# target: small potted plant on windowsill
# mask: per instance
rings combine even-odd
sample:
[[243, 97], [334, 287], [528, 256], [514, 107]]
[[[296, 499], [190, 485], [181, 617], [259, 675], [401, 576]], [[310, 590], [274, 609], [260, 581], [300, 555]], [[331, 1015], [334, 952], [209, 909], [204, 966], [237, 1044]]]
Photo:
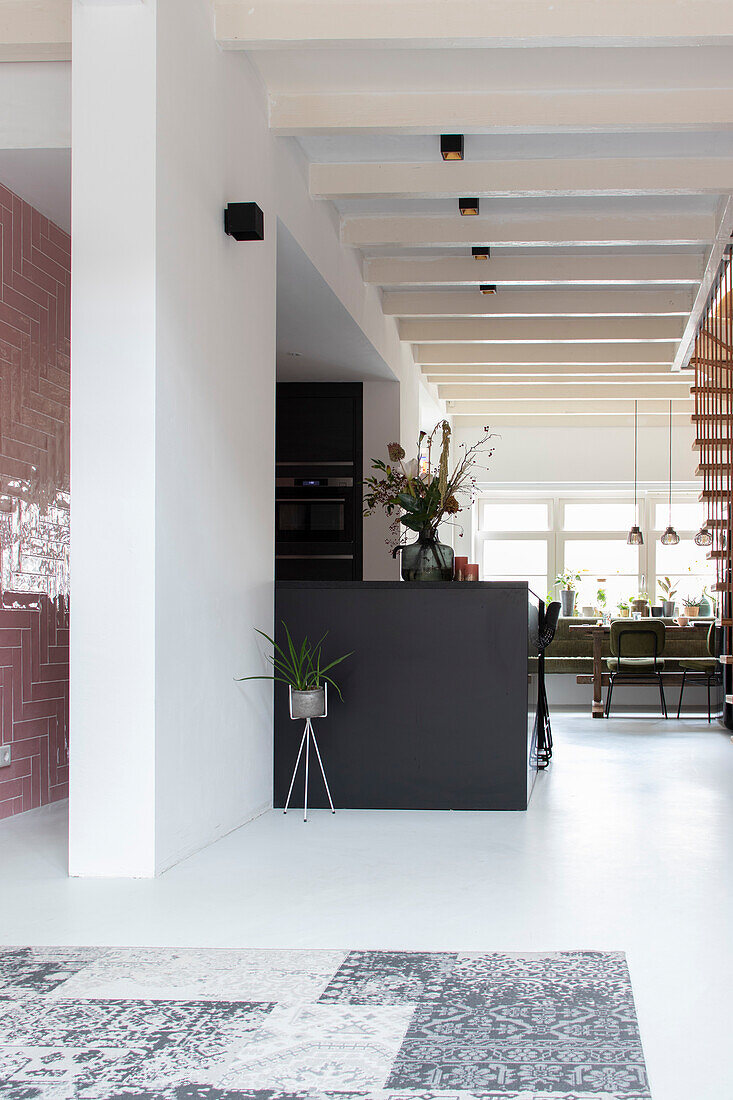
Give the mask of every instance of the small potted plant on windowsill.
[[708, 592], [707, 587], [704, 587], [702, 591], [701, 598], [699, 604], [699, 616], [705, 618], [710, 617], [715, 615], [715, 604], [714, 597]]
[[696, 597], [690, 597], [688, 598], [683, 598], [683, 603], [685, 610], [685, 614], [688, 619], [694, 618], [698, 616], [700, 611], [700, 599]]
[[637, 596], [631, 599], [630, 604], [632, 612], [636, 613], [637, 612], [644, 617], [649, 615], [649, 598], [647, 592], [640, 592]]
[[574, 614], [576, 595], [576, 586], [580, 580], [580, 573], [569, 571], [565, 571], [564, 573], [557, 576], [555, 580], [555, 585], [559, 587], [560, 591], [561, 608], [563, 617], [570, 617]]
[[674, 597], [676, 597], [677, 589], [669, 577], [665, 577], [658, 581], [658, 586], [662, 596], [663, 615], [667, 617], [673, 617], [675, 609]]
[[624, 618], [628, 618], [630, 615], [629, 603], [622, 601], [617, 604], [619, 617]]
[[322, 646], [327, 635], [323, 635], [317, 643], [311, 643], [306, 635], [299, 648], [295, 645], [287, 625], [283, 622], [286, 639], [286, 649], [281, 648], [274, 640], [261, 630], [255, 630], [272, 646], [273, 652], [266, 657], [273, 668], [273, 674], [238, 678], [240, 682], [246, 680], [267, 679], [286, 684], [290, 693], [291, 714], [293, 718], [307, 718], [324, 717], [326, 713], [326, 684], [331, 684], [342, 699], [338, 684], [326, 673], [352, 654], [348, 653], [322, 665]]

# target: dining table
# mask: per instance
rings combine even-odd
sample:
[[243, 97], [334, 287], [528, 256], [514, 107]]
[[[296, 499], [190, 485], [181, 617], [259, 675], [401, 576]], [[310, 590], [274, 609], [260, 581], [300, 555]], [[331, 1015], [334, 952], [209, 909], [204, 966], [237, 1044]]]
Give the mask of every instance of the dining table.
[[[603, 659], [602, 648], [604, 638], [610, 637], [611, 623], [585, 624], [569, 627], [570, 631], [577, 632], [579, 637], [591, 637], [593, 645], [593, 664], [592, 681], [593, 687], [592, 718], [604, 718], [604, 706], [602, 697], [603, 677]], [[691, 621], [684, 626], [665, 624], [666, 632], [674, 634], [682, 634], [701, 629], [708, 630], [711, 623], [707, 620], [700, 622]], [[587, 683], [589, 678], [581, 674], [577, 676], [577, 683]]]

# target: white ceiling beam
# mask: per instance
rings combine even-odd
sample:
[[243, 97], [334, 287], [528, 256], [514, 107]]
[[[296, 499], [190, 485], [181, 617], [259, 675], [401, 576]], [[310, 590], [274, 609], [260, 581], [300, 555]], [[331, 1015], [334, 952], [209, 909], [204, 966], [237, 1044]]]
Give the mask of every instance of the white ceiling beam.
[[668, 364], [629, 364], [622, 363], [597, 365], [553, 364], [509, 365], [505, 364], [457, 366], [453, 368], [445, 366], [422, 366], [423, 376], [436, 386], [456, 383], [468, 385], [481, 385], [488, 381], [497, 381], [525, 380], [540, 377], [561, 380], [583, 379], [601, 381], [605, 380], [652, 381], [672, 377], [679, 380], [680, 375], [672, 375]]
[[693, 292], [689, 290], [646, 290], [586, 289], [503, 290], [495, 295], [482, 295], [476, 289], [456, 290], [383, 291], [382, 308], [385, 315], [401, 317], [536, 317], [591, 317], [688, 316], [693, 302]]
[[427, 216], [351, 216], [341, 220], [341, 242], [359, 248], [390, 246], [402, 247], [469, 246], [481, 244], [539, 248], [548, 247], [597, 247], [616, 246], [705, 245], [716, 239], [717, 221], [713, 213], [663, 214], [623, 214], [615, 207], [589, 216], [576, 212], [554, 212], [541, 218], [500, 215], [491, 217]]
[[519, 318], [406, 320], [399, 322], [399, 335], [402, 340], [423, 344], [433, 342], [464, 343], [601, 342], [605, 343], [634, 341], [663, 342], [676, 341], [681, 338], [684, 325], [679, 318]]
[[438, 387], [439, 398], [450, 403], [459, 402], [462, 407], [489, 402], [515, 401], [524, 393], [536, 399], [540, 397], [549, 400], [581, 400], [594, 399], [602, 402], [607, 399], [630, 400], [654, 397], [666, 400], [690, 401], [690, 396], [683, 386], [668, 380], [654, 383], [595, 382], [583, 381], [557, 383], [550, 379], [539, 379], [534, 382], [523, 381], [516, 384], [496, 384], [481, 386], [442, 385]]
[[422, 198], [461, 196], [624, 195], [720, 193], [733, 191], [733, 157], [622, 158], [556, 159], [402, 163], [384, 162], [348, 163], [311, 163], [309, 170], [310, 194], [318, 199], [363, 198], [378, 196]]
[[620, 364], [592, 366], [551, 364], [515, 365], [498, 364], [494, 365], [473, 365], [473, 373], [466, 373], [468, 368], [458, 366], [454, 368], [435, 366], [422, 367], [423, 376], [435, 385], [451, 385], [456, 383], [464, 385], [481, 385], [489, 381], [509, 382], [516, 379], [525, 382], [537, 377], [561, 380], [584, 379], [589, 381], [622, 380], [640, 382], [653, 381], [672, 376], [668, 364]]
[[[472, 417], [479, 425], [494, 428], [500, 423], [509, 420], [536, 423], [538, 406], [544, 411], [543, 419], [567, 425], [573, 423], [581, 426], [603, 422], [600, 418], [614, 416], [623, 417], [622, 423], [633, 424], [633, 403], [642, 399], [628, 396], [604, 400], [581, 394], [576, 398], [552, 398], [538, 388], [524, 402], [487, 400], [482, 403], [460, 402], [451, 402], [445, 411], [456, 424], [457, 418]], [[668, 421], [668, 399], [647, 401], [644, 412], [646, 423], [655, 422], [666, 425]], [[576, 478], [569, 472], [569, 481], [577, 485], [583, 481], [582, 470]], [[676, 420], [677, 424], [689, 422], [689, 410], [687, 416]], [[641, 420], [642, 411], [640, 406], [639, 415]]]
[[332, 0], [269, 0], [255, 4], [250, 0], [215, 0], [216, 37], [222, 47], [231, 49], [376, 47], [496, 46], [701, 44], [733, 42], [733, 11], [728, 0], [647, 0], [642, 4], [628, 0], [605, 0], [601, 10], [586, 0], [514, 0], [509, 5], [480, 0], [355, 0], [343, 4]]
[[[544, 402], [533, 396], [522, 401], [509, 401], [493, 404], [487, 401], [485, 407], [466, 406], [462, 407], [453, 406], [450, 410], [451, 419], [460, 427], [474, 426], [483, 428], [487, 424], [494, 427], [502, 423], [514, 424], [529, 423], [533, 425], [540, 421], [556, 421], [565, 425], [582, 426], [587, 423], [600, 424], [633, 425], [633, 400], [608, 400], [599, 402], [590, 400]], [[666, 425], [668, 421], [668, 401], [650, 399], [638, 401], [640, 423], [644, 424], [657, 423]], [[679, 414], [673, 414], [673, 423], [689, 425], [689, 410]], [[582, 479], [574, 478], [576, 483]]]
[[576, 364], [609, 365], [617, 363], [638, 364], [662, 364], [671, 365], [677, 344], [637, 343], [623, 344], [530, 344], [524, 345], [502, 344], [422, 344], [412, 345], [415, 362], [428, 366], [440, 366], [445, 369], [474, 364]]
[[516, 363], [515, 362], [422, 364], [421, 369], [424, 376], [433, 382], [443, 379], [457, 380], [466, 384], [480, 383], [486, 379], [497, 377], [532, 377], [538, 375], [612, 376], [627, 375], [648, 377], [671, 374], [671, 363], [641, 363], [611, 362], [600, 360], [596, 363], [578, 363], [569, 361]]
[[71, 0], [0, 0], [0, 62], [67, 61], [71, 56]]
[[730, 130], [733, 126], [733, 89], [641, 89], [630, 87], [626, 89], [602, 89], [463, 92], [447, 93], [332, 93], [274, 94], [269, 101], [269, 127], [280, 136], [351, 134], [433, 134], [452, 132], [479, 134], [585, 132], [692, 131]]
[[715, 241], [710, 249], [701, 282], [673, 364], [673, 371], [681, 370], [688, 365], [693, 352], [698, 328], [707, 305], [709, 296], [726, 250], [730, 246], [733, 233], [733, 195], [728, 194], [721, 202], [718, 230]]
[[482, 283], [501, 285], [540, 285], [567, 284], [628, 285], [640, 283], [683, 284], [698, 284], [704, 272], [703, 256], [687, 253], [658, 255], [591, 255], [553, 256], [547, 254], [517, 257], [496, 257], [486, 262], [476, 261], [471, 258], [408, 259], [392, 258], [372, 258], [364, 261], [363, 274], [367, 283], [383, 286], [414, 285], [468, 285], [477, 287]]

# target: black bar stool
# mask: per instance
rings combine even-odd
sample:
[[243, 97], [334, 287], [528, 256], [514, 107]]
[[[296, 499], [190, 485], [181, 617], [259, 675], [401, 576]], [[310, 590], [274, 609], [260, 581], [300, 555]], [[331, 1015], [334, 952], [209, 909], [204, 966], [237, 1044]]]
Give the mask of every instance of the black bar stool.
[[538, 739], [537, 748], [538, 768], [543, 769], [549, 765], [552, 756], [553, 744], [549, 708], [546, 691], [544, 653], [553, 640], [556, 630], [561, 607], [560, 602], [554, 601], [546, 607], [539, 633], [539, 665], [540, 679], [538, 709]]

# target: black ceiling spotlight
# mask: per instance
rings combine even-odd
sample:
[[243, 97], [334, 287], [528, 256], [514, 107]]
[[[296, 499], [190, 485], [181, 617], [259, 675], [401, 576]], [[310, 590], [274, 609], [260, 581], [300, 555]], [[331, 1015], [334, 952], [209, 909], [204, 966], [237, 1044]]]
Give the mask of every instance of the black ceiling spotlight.
[[496, 285], [490, 284], [481, 284], [479, 289], [482, 294], [497, 294], [497, 289]]
[[464, 136], [461, 134], [444, 134], [440, 136], [440, 147], [441, 155], [444, 161], [462, 161], [464, 158]]
[[238, 241], [252, 241], [264, 239], [264, 217], [263, 212], [257, 204], [253, 202], [246, 203], [229, 203], [225, 209], [224, 216], [224, 231]]
[[491, 254], [489, 246], [473, 246], [471, 251], [474, 259], [489, 259]]
[[479, 214], [479, 199], [476, 197], [463, 197], [459, 199], [459, 211], [462, 216], [474, 216]]

